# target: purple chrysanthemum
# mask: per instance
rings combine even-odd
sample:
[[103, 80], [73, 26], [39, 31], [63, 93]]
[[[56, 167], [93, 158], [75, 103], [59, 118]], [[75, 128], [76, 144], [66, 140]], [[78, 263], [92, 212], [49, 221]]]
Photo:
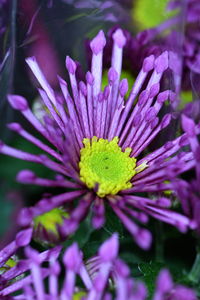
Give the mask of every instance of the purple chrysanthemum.
[[[77, 299], [86, 299], [90, 300], [111, 299], [111, 295], [107, 290], [109, 279], [112, 272], [116, 288], [116, 299], [124, 300], [130, 297], [137, 292], [133, 288], [133, 283], [129, 276], [131, 275], [129, 269], [118, 257], [118, 249], [119, 247], [117, 235], [115, 233], [110, 239], [103, 243], [98, 252], [98, 268], [93, 278], [90, 277], [83, 260], [83, 256], [76, 243], [75, 243], [66, 250], [63, 257], [63, 263], [65, 270], [65, 276], [61, 290], [58, 284], [60, 277], [61, 267], [57, 260], [58, 255], [60, 251], [58, 247], [40, 254], [35, 250], [29, 247], [25, 248], [27, 259], [25, 260], [15, 267], [13, 267], [11, 272], [18, 275], [26, 271], [30, 271], [23, 278], [16, 281], [1, 289], [0, 294], [1, 297], [11, 296], [11, 299], [32, 299], [36, 300], [56, 299], [69, 300], [76, 296]], [[20, 296], [12, 297], [12, 293], [22, 289]], [[76, 278], [79, 276], [83, 285], [77, 286]], [[48, 255], [49, 266], [43, 267], [42, 263], [47, 260]], [[48, 288], [45, 292], [45, 280], [46, 276], [48, 280]], [[143, 286], [143, 294], [146, 293], [146, 288], [140, 283], [140, 291]], [[9, 271], [7, 271], [3, 276], [7, 279]], [[91, 260], [94, 265], [94, 259], [91, 259]]]
[[[72, 244], [65, 252], [62, 260], [65, 272], [63, 284], [59, 286], [61, 274], [61, 266], [57, 259], [60, 252], [60, 248], [55, 248], [39, 254], [37, 251], [29, 247], [24, 248], [27, 258], [22, 261], [3, 275], [6, 279], [12, 274], [18, 275], [27, 271], [23, 278], [20, 278], [13, 283], [11, 281], [8, 286], [1, 289], [0, 293], [1, 299], [22, 300], [45, 300], [49, 299], [54, 300], [69, 300], [73, 299], [92, 300], [109, 300], [113, 299], [118, 300], [143, 300], [147, 299], [147, 290], [145, 286], [142, 282], [137, 282], [130, 277], [130, 271], [128, 267], [122, 260], [118, 258], [118, 252], [119, 246], [117, 234], [113, 234], [111, 238], [104, 242], [99, 249], [97, 256], [90, 259], [85, 266], [83, 256], [76, 243]], [[193, 300], [197, 299], [193, 291], [183, 286], [174, 284], [168, 270], [162, 270], [157, 279], [155, 292], [153, 300], [174, 300], [176, 299]], [[19, 291], [18, 296], [11, 296], [15, 291]], [[43, 266], [43, 261], [48, 261], [48, 265]]]
[[[54, 180], [39, 178], [30, 170], [22, 170], [17, 177], [18, 182], [40, 185], [47, 187], [59, 187], [66, 188], [66, 192], [56, 196], [45, 197], [34, 206], [23, 210], [19, 219], [21, 225], [26, 226], [30, 225], [34, 218], [57, 207], [70, 204], [69, 218], [63, 222], [62, 234], [66, 236], [74, 232], [91, 207], [93, 212], [92, 224], [96, 228], [102, 227], [105, 220], [105, 203], [109, 204], [125, 226], [131, 233], [140, 247], [147, 249], [151, 243], [151, 236], [148, 230], [140, 228], [133, 220], [134, 219], [146, 224], [148, 220], [148, 215], [173, 225], [183, 232], [189, 228], [194, 227], [194, 223], [188, 218], [169, 209], [171, 204], [170, 200], [162, 196], [162, 192], [173, 187], [172, 183], [166, 183], [172, 174], [177, 175], [193, 167], [195, 163], [192, 152], [186, 152], [181, 148], [189, 143], [186, 134], [165, 143], [162, 147], [147, 155], [143, 152], [162, 129], [169, 125], [172, 116], [168, 113], [160, 120], [158, 116], [164, 102], [172, 102], [176, 98], [174, 92], [170, 90], [161, 90], [160, 83], [169, 67], [171, 54], [166, 51], [156, 58], [152, 55], [147, 57], [127, 99], [125, 98], [128, 88], [127, 79], [120, 80], [123, 48], [126, 40], [120, 28], [113, 35], [112, 65], [108, 72], [108, 85], [101, 91], [103, 49], [106, 44], [106, 40], [102, 31], [92, 40], [90, 45], [93, 53], [91, 70], [86, 73], [86, 82], [77, 82], [76, 75], [76, 64], [71, 58], [67, 57], [66, 64], [70, 79], [72, 94], [68, 91], [67, 84], [62, 78], [58, 77], [63, 95], [57, 95], [53, 90], [42, 73], [34, 57], [28, 58], [27, 62], [43, 89], [39, 89], [40, 96], [48, 110], [40, 122], [31, 110], [23, 97], [11, 94], [8, 98], [12, 107], [20, 111], [23, 115], [35, 128], [54, 148], [48, 146], [16, 123], [9, 124], [9, 128], [13, 130], [52, 156], [52, 159], [45, 155], [35, 155], [18, 150], [1, 143], [0, 149], [1, 153], [16, 157], [24, 160], [40, 163], [59, 174]], [[195, 134], [199, 134], [200, 129], [198, 124], [195, 128]], [[165, 169], [170, 170], [169, 177]], [[150, 198], [146, 193], [151, 193]]]
[[177, 91], [185, 90], [192, 90], [193, 85], [195, 84], [199, 95], [199, 89], [198, 85], [199, 79], [199, 75], [197, 78], [197, 84], [195, 83], [191, 85], [191, 78], [196, 81], [197, 74], [200, 74], [200, 54], [199, 35], [200, 27], [199, 23], [200, 5], [199, 0], [193, 0], [179, 1], [169, 1], [168, 6], [168, 10], [178, 9], [179, 13], [160, 24], [157, 27], [144, 30], [140, 32], [135, 36], [132, 37], [127, 31], [128, 42], [125, 48], [125, 57], [127, 61], [127, 68], [131, 70], [134, 75], [140, 70], [143, 63], [144, 58], [152, 54], [156, 56], [160, 55], [165, 50], [174, 50], [174, 61], [177, 67], [173, 69], [176, 76], [177, 86]]

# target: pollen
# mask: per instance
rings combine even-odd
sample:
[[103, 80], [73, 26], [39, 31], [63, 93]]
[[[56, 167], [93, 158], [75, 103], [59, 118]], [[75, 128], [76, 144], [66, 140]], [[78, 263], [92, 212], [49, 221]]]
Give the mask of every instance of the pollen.
[[117, 137], [113, 138], [113, 140], [109, 141], [107, 139], [97, 138], [95, 135], [92, 139], [85, 138], [83, 141], [84, 147], [80, 151], [80, 160], [79, 164], [80, 172], [80, 177], [81, 181], [85, 183], [88, 188], [97, 190], [96, 192], [99, 197], [104, 197], [109, 194], [114, 195], [118, 193], [119, 191], [133, 187], [130, 180], [136, 173], [136, 159], [133, 157], [129, 157], [132, 150], [131, 148], [126, 148], [123, 152], [119, 144], [118, 146], [119, 138]]

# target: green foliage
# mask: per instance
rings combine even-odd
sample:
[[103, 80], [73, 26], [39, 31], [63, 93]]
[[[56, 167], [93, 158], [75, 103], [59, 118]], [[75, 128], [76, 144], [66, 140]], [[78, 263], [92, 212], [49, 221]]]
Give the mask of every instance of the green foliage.
[[85, 220], [81, 222], [79, 227], [77, 231], [65, 241], [63, 245], [64, 247], [64, 249], [68, 247], [74, 242], [77, 242], [78, 244], [81, 249], [87, 244], [94, 229], [91, 225], [91, 216], [90, 214], [84, 219]]
[[161, 269], [166, 266], [162, 263], [156, 262], [150, 262], [148, 263], [140, 263], [138, 267], [142, 274], [141, 280], [144, 281], [148, 289], [150, 300], [152, 296], [155, 288], [155, 282], [158, 274]]

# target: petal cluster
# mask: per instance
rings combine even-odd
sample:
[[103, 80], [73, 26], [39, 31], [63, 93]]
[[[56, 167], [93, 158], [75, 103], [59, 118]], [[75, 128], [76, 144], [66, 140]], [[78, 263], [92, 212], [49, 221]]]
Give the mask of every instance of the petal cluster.
[[[98, 255], [88, 260], [86, 264], [84, 263], [82, 253], [75, 242], [68, 248], [66, 249], [62, 258], [62, 264], [57, 260], [62, 248], [58, 247], [39, 253], [34, 249], [29, 246], [25, 246], [26, 259], [20, 261], [16, 266], [5, 272], [0, 280], [6, 282], [6, 286], [0, 289], [0, 293], [1, 299], [22, 300], [28, 299], [35, 300], [45, 300], [49, 299], [56, 300], [69, 300], [74, 299], [95, 300], [118, 299], [123, 300], [132, 299], [143, 300], [147, 299], [148, 294], [145, 285], [141, 282], [133, 280], [130, 276], [130, 271], [128, 267], [118, 256], [119, 243], [117, 234], [113, 234], [110, 238], [103, 243], [99, 248]], [[181, 285], [175, 285], [168, 271], [162, 270], [157, 279], [155, 293], [153, 299], [155, 300], [176, 299], [195, 300], [197, 299], [193, 291]], [[58, 285], [61, 274], [61, 266], [64, 267], [64, 280], [61, 286]], [[12, 277], [23, 273], [23, 278], [18, 278], [15, 282], [9, 281]], [[17, 297], [13, 294], [18, 291]]]
[[[0, 152], [17, 158], [41, 164], [56, 172], [55, 179], [50, 179], [37, 177], [32, 171], [24, 170], [19, 173], [17, 177], [18, 182], [40, 185], [47, 187], [59, 187], [66, 188], [66, 192], [54, 196], [45, 195], [35, 206], [23, 209], [19, 218], [19, 223], [23, 226], [32, 226], [34, 218], [60, 206], [70, 207], [69, 217], [63, 221], [62, 235], [66, 237], [73, 233], [78, 227], [91, 208], [93, 214], [92, 223], [95, 228], [101, 227], [105, 221], [105, 201], [109, 204], [124, 225], [132, 235], [139, 246], [145, 249], [149, 249], [151, 242], [151, 233], [146, 229], [140, 227], [136, 220], [146, 224], [149, 215], [175, 226], [182, 232], [194, 227], [194, 223], [189, 218], [170, 209], [171, 200], [165, 197], [164, 191], [173, 189], [173, 184], [165, 182], [170, 180], [172, 174], [176, 176], [194, 167], [195, 163], [193, 152], [189, 150], [185, 151], [184, 146], [190, 144], [185, 133], [173, 140], [167, 141], [161, 147], [146, 155], [147, 148], [160, 132], [169, 125], [172, 117], [169, 112], [160, 118], [160, 113], [165, 104], [173, 104], [177, 99], [175, 90], [166, 88], [163, 84], [166, 75], [170, 69], [170, 59], [173, 53], [165, 51], [158, 56], [151, 55], [145, 58], [140, 71], [128, 94], [129, 85], [127, 80], [121, 78], [123, 59], [123, 49], [126, 43], [126, 37], [121, 29], [117, 29], [112, 35], [113, 43], [111, 65], [107, 73], [108, 84], [102, 89], [103, 57], [103, 51], [107, 41], [102, 30], [90, 43], [92, 54], [91, 70], [86, 73], [85, 81], [78, 82], [76, 75], [77, 64], [67, 55], [66, 66], [69, 75], [70, 89], [65, 80], [58, 77], [61, 89], [59, 93], [54, 91], [43, 74], [35, 58], [29, 57], [26, 61], [41, 86], [38, 91], [46, 111], [40, 120], [30, 108], [25, 98], [18, 95], [9, 95], [8, 99], [12, 107], [20, 112], [45, 139], [45, 143], [17, 123], [8, 124], [9, 128], [17, 133], [41, 149], [45, 154], [36, 155], [13, 148], [3, 143], [0, 144]], [[115, 195], [109, 194], [102, 198], [98, 196], [96, 184], [91, 189], [80, 179], [80, 154], [84, 146], [83, 139], [91, 139], [95, 136], [110, 141], [117, 137], [119, 145], [124, 152], [126, 148], [131, 148], [130, 157], [137, 159], [135, 170], [137, 174], [130, 179], [131, 187], [120, 191]], [[195, 135], [200, 134], [200, 127], [198, 123], [193, 130]], [[151, 197], [147, 194], [151, 192]]]

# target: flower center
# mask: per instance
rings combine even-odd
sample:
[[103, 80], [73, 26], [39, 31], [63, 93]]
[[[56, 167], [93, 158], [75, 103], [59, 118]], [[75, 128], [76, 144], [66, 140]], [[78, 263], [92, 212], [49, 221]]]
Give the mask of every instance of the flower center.
[[56, 234], [58, 233], [57, 230], [57, 224], [61, 225], [63, 222], [64, 218], [68, 218], [68, 214], [63, 209], [59, 207], [59, 208], [52, 209], [51, 211], [45, 213], [34, 218], [34, 228], [37, 228], [38, 225], [42, 226], [48, 231], [50, 231]]
[[129, 157], [132, 150], [131, 148], [126, 148], [124, 153], [118, 145], [119, 138], [117, 137], [110, 141], [100, 138], [99, 140], [95, 135], [91, 140], [87, 138], [83, 139], [83, 143], [85, 147], [80, 150], [80, 160], [79, 164], [80, 170], [80, 178], [89, 188], [93, 188], [97, 185], [98, 189], [96, 193], [99, 197], [103, 197], [109, 194], [113, 195], [118, 193], [119, 191], [130, 188], [132, 185], [130, 180], [136, 173], [136, 159]]

